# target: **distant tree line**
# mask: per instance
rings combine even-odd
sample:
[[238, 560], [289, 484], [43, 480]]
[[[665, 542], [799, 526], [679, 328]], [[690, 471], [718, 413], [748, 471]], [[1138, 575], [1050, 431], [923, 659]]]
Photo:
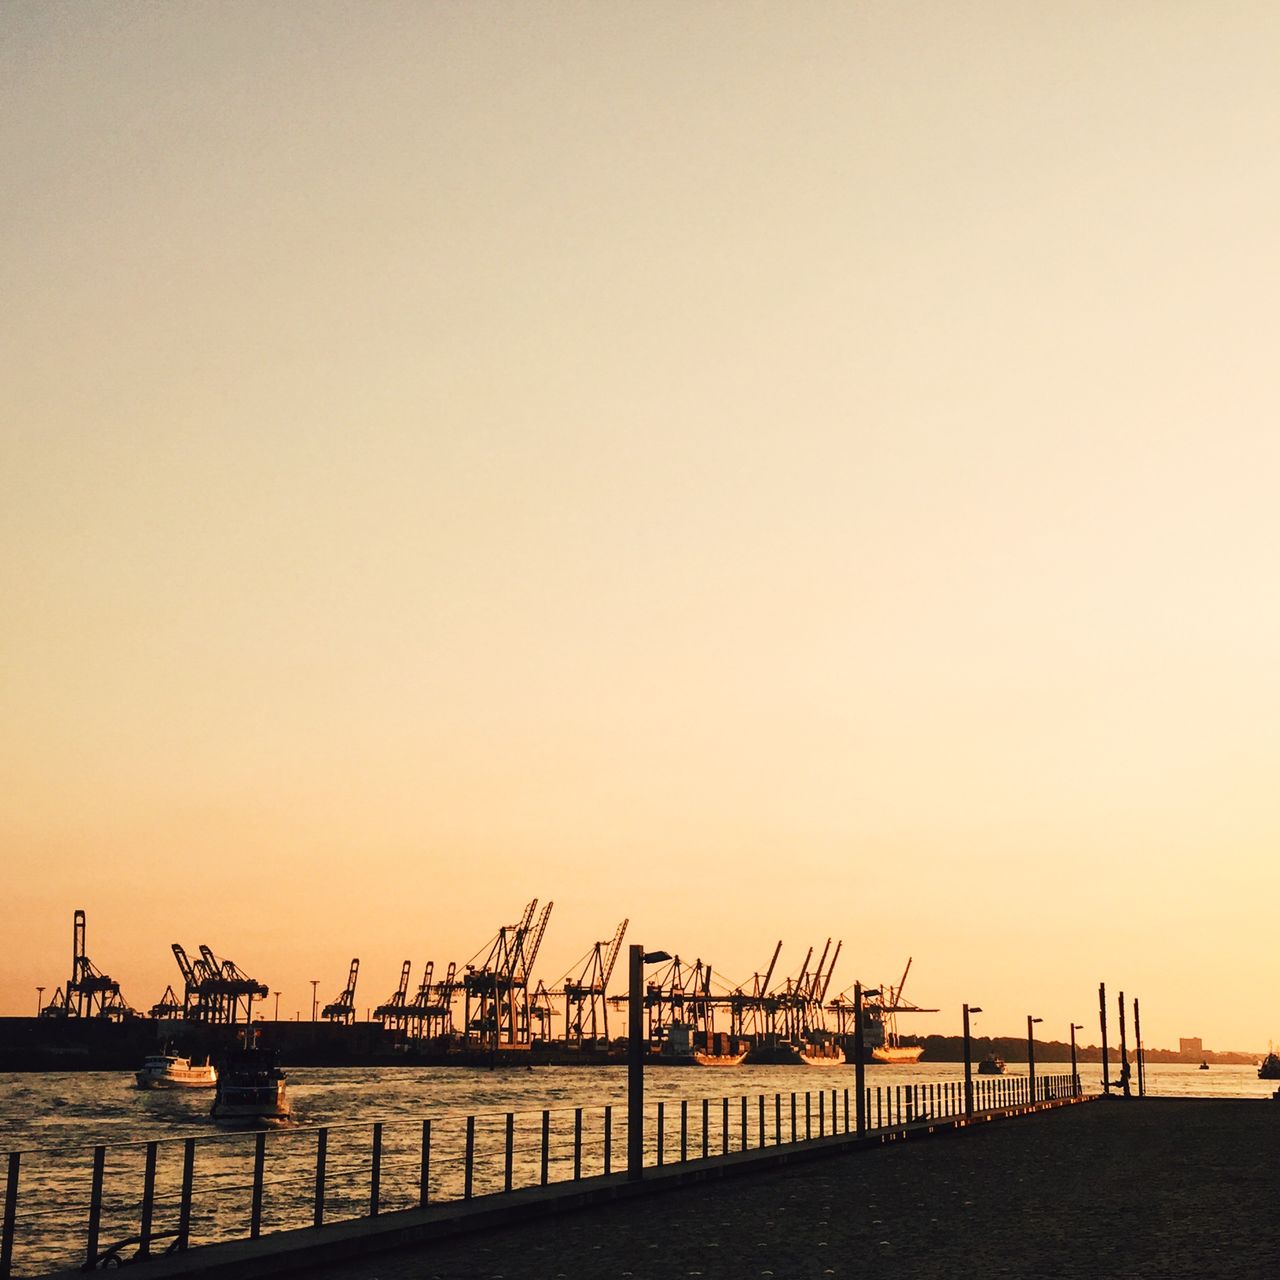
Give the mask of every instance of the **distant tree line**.
[[[1200, 1056], [1185, 1055], [1177, 1050], [1144, 1048], [1145, 1060], [1150, 1063], [1183, 1063], [1204, 1061], [1222, 1064], [1254, 1064], [1261, 1056], [1255, 1053], [1206, 1051]], [[984, 1037], [972, 1036], [971, 1041], [971, 1057], [975, 1064], [985, 1056], [993, 1055], [1011, 1062], [1027, 1061], [1027, 1040], [1023, 1037]], [[938, 1062], [963, 1062], [963, 1037], [931, 1035], [924, 1037], [902, 1036], [901, 1043], [924, 1047], [923, 1060]], [[1069, 1063], [1071, 1059], [1070, 1043], [1056, 1040], [1044, 1041], [1037, 1039], [1034, 1043], [1037, 1063]], [[1101, 1046], [1076, 1044], [1077, 1061], [1097, 1063], [1102, 1059]], [[1117, 1063], [1121, 1060], [1118, 1045], [1108, 1044], [1108, 1060]], [[1128, 1047], [1131, 1062], [1135, 1056], [1135, 1048], [1131, 1043]]]

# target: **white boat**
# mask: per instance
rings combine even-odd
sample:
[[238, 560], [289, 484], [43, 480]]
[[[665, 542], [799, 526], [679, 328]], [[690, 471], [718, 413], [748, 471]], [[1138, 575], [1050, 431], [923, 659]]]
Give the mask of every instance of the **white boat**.
[[274, 1053], [258, 1049], [246, 1049], [232, 1054], [224, 1061], [210, 1115], [220, 1123], [258, 1125], [274, 1125], [288, 1123], [292, 1108], [287, 1097], [285, 1073], [279, 1067]]
[[193, 1066], [188, 1058], [166, 1052], [147, 1056], [141, 1069], [134, 1074], [139, 1089], [184, 1088], [215, 1088], [219, 1077], [216, 1068], [208, 1063]]

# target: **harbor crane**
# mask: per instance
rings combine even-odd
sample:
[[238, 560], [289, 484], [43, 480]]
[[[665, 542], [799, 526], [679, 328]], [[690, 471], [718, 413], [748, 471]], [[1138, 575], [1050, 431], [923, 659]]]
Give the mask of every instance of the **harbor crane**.
[[439, 982], [433, 981], [435, 961], [427, 961], [422, 980], [413, 998], [406, 1006], [407, 1033], [411, 1039], [435, 1039], [453, 1034], [452, 1004], [453, 996], [458, 984], [456, 980], [456, 963], [450, 961], [445, 977]]
[[121, 996], [119, 983], [97, 969], [89, 959], [86, 950], [86, 912], [82, 909], [75, 909], [73, 917], [73, 950], [71, 974], [64, 988], [58, 988], [50, 1002], [39, 1012], [42, 1018], [100, 1018], [119, 1022], [135, 1015]]
[[407, 958], [403, 963], [398, 988], [388, 1000], [374, 1009], [373, 1014], [374, 1020], [381, 1021], [384, 1028], [404, 1034], [407, 1029], [408, 1020], [406, 998], [412, 962]]
[[565, 1001], [565, 1041], [581, 1048], [585, 1042], [608, 1041], [607, 1004], [607, 989], [630, 919], [623, 919], [617, 927], [612, 939], [595, 942], [578, 977], [563, 981], [563, 994]]
[[349, 1025], [355, 1020], [355, 993], [360, 962], [358, 957], [352, 959], [346, 987], [333, 1001], [325, 1006], [321, 1012], [321, 1017], [327, 1021]]
[[269, 988], [243, 972], [233, 961], [219, 959], [206, 944], [200, 944], [198, 960], [191, 960], [180, 944], [175, 942], [172, 949], [184, 981], [182, 1015], [185, 1020], [216, 1024], [235, 1024], [242, 1020], [247, 1024], [252, 1021], [252, 1006], [254, 999], [268, 997]]
[[549, 901], [534, 924], [538, 901], [530, 900], [518, 924], [500, 927], [481, 966], [466, 964], [462, 981], [465, 1008], [464, 1027], [469, 1040], [473, 1036], [482, 1050], [526, 1049], [531, 1045], [529, 980], [554, 904]]

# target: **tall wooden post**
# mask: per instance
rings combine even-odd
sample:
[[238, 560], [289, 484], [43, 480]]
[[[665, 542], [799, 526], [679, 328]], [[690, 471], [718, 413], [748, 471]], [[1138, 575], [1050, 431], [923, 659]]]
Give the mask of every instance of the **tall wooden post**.
[[1107, 1016], [1105, 983], [1099, 983], [1099, 1005], [1101, 1037], [1102, 1073], [1102, 1084], [1105, 1095], [1109, 1096], [1110, 1085], [1109, 1074], [1109, 1058], [1107, 1034]]
[[1130, 1082], [1130, 1072], [1128, 1064], [1126, 1030], [1124, 993], [1120, 992], [1118, 998], [1120, 1041], [1120, 1085], [1123, 1091], [1123, 1095], [1126, 1099], [1131, 1097]]
[[1140, 1014], [1138, 997], [1133, 1000], [1134, 1031], [1135, 1039], [1135, 1051], [1137, 1064], [1138, 1086], [1139, 1097], [1145, 1097], [1145, 1067], [1140, 1025]]

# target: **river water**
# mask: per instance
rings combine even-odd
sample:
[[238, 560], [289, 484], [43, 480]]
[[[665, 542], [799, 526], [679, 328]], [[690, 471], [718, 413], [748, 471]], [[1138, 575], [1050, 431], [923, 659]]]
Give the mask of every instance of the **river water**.
[[[420, 1192], [425, 1119], [430, 1121], [427, 1190], [433, 1201], [464, 1195], [468, 1117], [473, 1117], [473, 1194], [503, 1189], [510, 1123], [512, 1186], [535, 1185], [544, 1175], [552, 1182], [621, 1168], [625, 1161], [626, 1070], [622, 1067], [479, 1068], [297, 1068], [287, 1071], [294, 1124], [267, 1136], [263, 1232], [309, 1224], [314, 1208], [318, 1129], [326, 1128], [325, 1213], [330, 1221], [369, 1213], [374, 1124], [380, 1124], [380, 1212], [416, 1205]], [[102, 1238], [107, 1243], [137, 1234], [147, 1142], [157, 1142], [156, 1233], [176, 1230], [184, 1139], [197, 1138], [191, 1230], [192, 1243], [245, 1236], [250, 1205], [255, 1134], [219, 1131], [209, 1119], [210, 1091], [138, 1091], [129, 1072], [0, 1075], [0, 1155], [21, 1151], [14, 1274], [27, 1275], [82, 1260], [95, 1145], [106, 1145]], [[832, 1132], [853, 1123], [854, 1071], [849, 1068], [746, 1066], [728, 1069], [646, 1068], [647, 1163], [658, 1162], [658, 1105], [662, 1105], [662, 1160], [711, 1154]], [[903, 1106], [938, 1116], [960, 1108], [961, 1064], [923, 1062], [909, 1066], [871, 1066], [866, 1071], [871, 1123], [901, 1117]], [[1253, 1066], [1153, 1065], [1147, 1068], [1147, 1091], [1154, 1096], [1269, 1098], [1276, 1084], [1259, 1080]], [[1025, 1080], [1026, 1065], [1009, 1063], [1005, 1077], [982, 1088], [1011, 1090]], [[1081, 1064], [1084, 1092], [1100, 1091], [1099, 1064]], [[1068, 1064], [1037, 1063], [1039, 1078], [1066, 1073]]]

